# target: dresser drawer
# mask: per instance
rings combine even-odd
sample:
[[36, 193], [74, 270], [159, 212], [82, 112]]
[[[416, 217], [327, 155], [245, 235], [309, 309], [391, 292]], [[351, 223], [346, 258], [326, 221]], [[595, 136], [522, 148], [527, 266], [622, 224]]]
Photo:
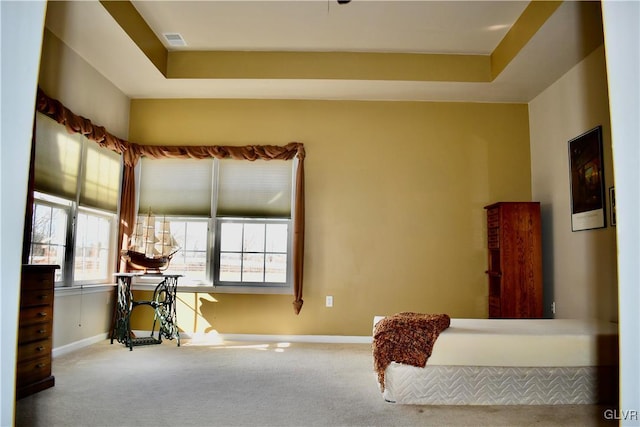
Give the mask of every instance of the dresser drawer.
[[20, 300], [20, 306], [16, 368], [16, 398], [20, 399], [55, 385], [55, 379], [52, 374], [52, 366], [51, 362], [52, 350], [55, 270], [60, 266], [42, 264], [32, 265], [22, 264]]
[[18, 343], [22, 344], [34, 341], [46, 339], [52, 336], [52, 322], [45, 322], [47, 323], [34, 324], [20, 327], [18, 337]]
[[54, 294], [51, 289], [37, 289], [35, 290], [30, 290], [26, 292], [23, 290], [21, 293], [21, 307], [27, 307], [45, 305], [49, 305], [53, 303], [53, 298]]
[[44, 269], [34, 269], [30, 270], [28, 274], [25, 274], [24, 268], [22, 274], [23, 278], [21, 282], [21, 288], [23, 291], [27, 290], [48, 289], [53, 288], [54, 284], [54, 275], [50, 272]]
[[24, 362], [30, 360], [44, 357], [48, 357], [51, 353], [52, 349], [52, 338], [48, 338], [43, 340], [31, 342], [24, 344], [19, 345], [17, 354], [18, 362]]
[[33, 324], [51, 322], [53, 315], [53, 305], [48, 305], [42, 306], [29, 307], [21, 309], [19, 318], [21, 327]]
[[29, 384], [35, 382], [45, 379], [51, 375], [51, 359], [48, 355], [37, 359], [18, 363], [16, 375], [17, 375], [16, 382], [18, 387], [24, 386]]

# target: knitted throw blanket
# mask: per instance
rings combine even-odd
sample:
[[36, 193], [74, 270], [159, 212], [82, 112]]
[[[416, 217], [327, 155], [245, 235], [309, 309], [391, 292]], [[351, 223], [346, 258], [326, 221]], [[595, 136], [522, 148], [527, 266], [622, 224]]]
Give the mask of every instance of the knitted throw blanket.
[[386, 317], [377, 323], [374, 329], [373, 344], [373, 351], [374, 367], [377, 373], [381, 390], [384, 391], [384, 375], [386, 367], [393, 361], [418, 367], [424, 367], [431, 354], [433, 346], [440, 333], [450, 326], [450, 317], [446, 314], [424, 314], [408, 312], [404, 312]]

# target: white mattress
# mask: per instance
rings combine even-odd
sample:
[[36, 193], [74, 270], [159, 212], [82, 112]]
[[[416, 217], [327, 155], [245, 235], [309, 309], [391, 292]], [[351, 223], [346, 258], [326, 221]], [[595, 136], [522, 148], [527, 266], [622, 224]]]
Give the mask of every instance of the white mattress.
[[[591, 404], [601, 402], [603, 397], [615, 396], [617, 387], [617, 325], [603, 322], [563, 319], [451, 319], [451, 326], [440, 334], [425, 367], [415, 367], [392, 362], [385, 371], [385, 389], [383, 394], [384, 400], [405, 404], [465, 404], [470, 405], [545, 404]], [[379, 316], [374, 319], [374, 325], [383, 317]]]
[[[427, 365], [462, 366], [515, 366], [540, 367], [617, 365], [617, 325], [612, 323], [569, 319], [451, 319], [450, 327], [441, 333], [435, 343]], [[374, 320], [374, 325], [383, 317], [378, 315]]]

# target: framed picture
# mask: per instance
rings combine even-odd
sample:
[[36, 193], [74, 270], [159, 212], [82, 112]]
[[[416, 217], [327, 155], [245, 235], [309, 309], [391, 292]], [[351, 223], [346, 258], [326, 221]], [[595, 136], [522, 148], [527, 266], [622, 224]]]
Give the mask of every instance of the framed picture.
[[602, 127], [599, 126], [569, 141], [570, 178], [571, 188], [571, 215], [572, 231], [577, 231], [601, 228], [606, 227], [603, 160], [602, 147]]
[[610, 220], [610, 225], [615, 227], [616, 223], [616, 206], [615, 193], [615, 189], [613, 186], [609, 188], [609, 190]]

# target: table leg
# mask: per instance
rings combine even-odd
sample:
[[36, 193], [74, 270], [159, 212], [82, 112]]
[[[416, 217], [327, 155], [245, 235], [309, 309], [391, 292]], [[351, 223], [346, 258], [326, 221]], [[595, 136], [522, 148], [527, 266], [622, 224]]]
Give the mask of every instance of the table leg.
[[118, 342], [127, 345], [132, 351], [132, 345], [130, 325], [130, 317], [132, 308], [131, 277], [127, 276], [118, 276], [117, 281], [117, 298], [115, 310], [115, 319], [112, 334], [111, 343], [113, 343], [114, 336]]

